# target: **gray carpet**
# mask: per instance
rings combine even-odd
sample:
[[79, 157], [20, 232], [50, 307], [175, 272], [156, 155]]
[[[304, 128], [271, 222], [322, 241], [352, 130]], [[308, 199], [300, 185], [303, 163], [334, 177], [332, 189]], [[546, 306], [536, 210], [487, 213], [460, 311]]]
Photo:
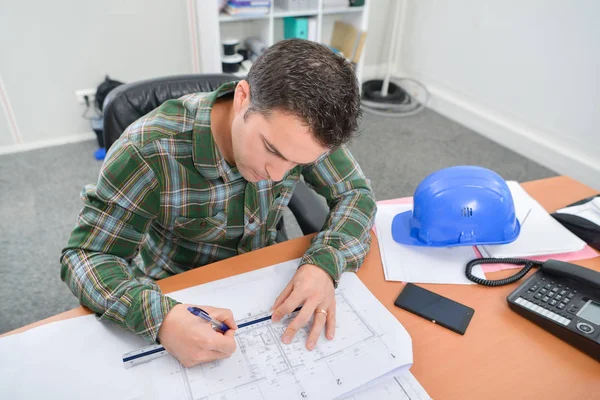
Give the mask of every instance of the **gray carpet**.
[[[101, 164], [91, 156], [96, 147], [94, 140], [0, 157], [0, 333], [5, 332], [78, 306], [77, 301], [60, 279], [59, 257], [73, 227], [82, 205], [78, 195], [85, 184], [95, 182]], [[418, 184], [427, 174], [444, 167], [461, 164], [480, 165], [495, 170], [506, 179], [525, 181], [557, 175], [551, 171], [500, 146], [470, 130], [432, 111], [426, 111], [418, 115], [403, 119], [385, 119], [365, 114], [361, 127], [362, 135], [351, 144], [351, 150], [372, 182], [377, 199], [410, 196]], [[286, 213], [286, 224], [289, 236], [296, 237], [300, 232]]]

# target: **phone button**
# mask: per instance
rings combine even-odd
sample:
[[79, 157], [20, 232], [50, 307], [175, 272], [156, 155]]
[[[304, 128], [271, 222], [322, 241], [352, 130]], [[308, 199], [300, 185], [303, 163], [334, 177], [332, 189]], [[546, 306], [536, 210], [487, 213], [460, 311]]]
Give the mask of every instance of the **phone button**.
[[586, 323], [582, 322], [578, 322], [576, 326], [578, 330], [586, 334], [591, 334], [594, 332], [594, 328], [590, 325]]

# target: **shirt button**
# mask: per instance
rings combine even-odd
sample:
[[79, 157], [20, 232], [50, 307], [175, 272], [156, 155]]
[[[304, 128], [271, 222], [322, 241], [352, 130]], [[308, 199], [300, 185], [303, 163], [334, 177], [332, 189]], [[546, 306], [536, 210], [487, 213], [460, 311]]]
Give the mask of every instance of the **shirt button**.
[[247, 221], [251, 224], [254, 223], [255, 219], [253, 218], [251, 218]]

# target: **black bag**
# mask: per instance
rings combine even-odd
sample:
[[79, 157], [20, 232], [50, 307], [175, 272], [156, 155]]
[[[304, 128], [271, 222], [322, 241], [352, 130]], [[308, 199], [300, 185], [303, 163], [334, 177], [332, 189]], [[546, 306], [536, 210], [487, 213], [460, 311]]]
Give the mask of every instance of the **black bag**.
[[106, 75], [105, 80], [98, 86], [97, 91], [95, 97], [95, 106], [101, 113], [103, 109], [103, 103], [105, 99], [109, 92], [118, 86], [122, 85], [124, 83], [119, 81], [110, 79], [108, 75]]
[[[593, 203], [596, 198], [600, 198], [600, 195], [596, 195], [569, 205], [563, 209], [563, 212], [556, 212], [551, 214], [555, 219], [577, 236], [583, 240], [589, 245], [595, 249], [600, 251], [600, 225], [589, 219], [579, 215], [577, 211], [581, 209], [581, 206], [588, 206], [590, 214], [595, 211], [598, 216], [598, 208], [593, 204], [598, 204], [597, 202]], [[596, 222], [599, 219], [595, 218]]]

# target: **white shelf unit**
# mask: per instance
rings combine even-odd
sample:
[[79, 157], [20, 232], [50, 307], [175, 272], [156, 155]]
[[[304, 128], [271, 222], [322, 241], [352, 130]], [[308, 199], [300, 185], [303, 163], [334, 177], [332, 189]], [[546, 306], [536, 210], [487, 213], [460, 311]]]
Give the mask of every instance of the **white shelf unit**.
[[[281, 8], [279, 0], [272, 0], [268, 13], [263, 15], [254, 15], [232, 16], [218, 12], [220, 1], [216, 0], [196, 0], [195, 4], [201, 73], [222, 73], [221, 61], [222, 53], [221, 39], [236, 38], [240, 40], [240, 47], [243, 47], [243, 42], [246, 37], [257, 37], [269, 46], [284, 38], [283, 18], [288, 17], [317, 17], [317, 42], [329, 45], [335, 21], [340, 20], [353, 25], [362, 31], [368, 31], [367, 26], [370, 0], [365, 0], [365, 5], [360, 7], [324, 8], [322, 0], [310, 0], [307, 9], [290, 11]], [[362, 76], [365, 48], [356, 67], [357, 78], [362, 82]], [[242, 70], [236, 75], [244, 76], [246, 71]]]

